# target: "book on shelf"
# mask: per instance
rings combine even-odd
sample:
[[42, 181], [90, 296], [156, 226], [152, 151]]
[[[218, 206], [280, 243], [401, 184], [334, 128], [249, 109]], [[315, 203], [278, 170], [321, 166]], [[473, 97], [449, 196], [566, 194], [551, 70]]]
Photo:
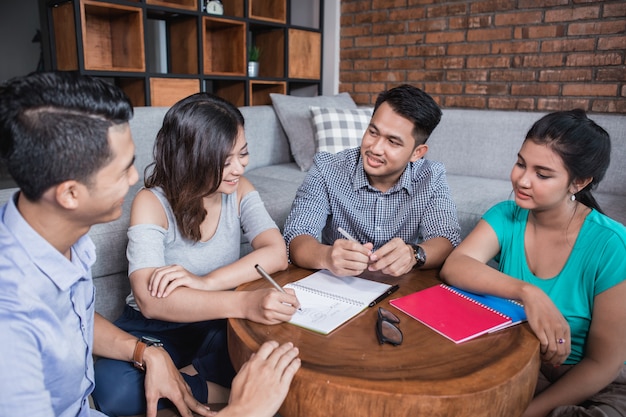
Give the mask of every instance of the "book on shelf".
[[522, 322], [526, 320], [525, 308], [516, 301], [490, 295], [480, 295], [469, 292], [444, 284], [440, 284], [390, 301], [391, 305], [456, 343], [461, 343], [475, 338], [484, 334], [500, 330]]
[[391, 285], [353, 276], [341, 277], [337, 276], [326, 270], [320, 270], [297, 281], [287, 284], [283, 288], [293, 288], [302, 307], [294, 313], [289, 323], [323, 334], [328, 334], [342, 325], [368, 307], [370, 303], [391, 288]]

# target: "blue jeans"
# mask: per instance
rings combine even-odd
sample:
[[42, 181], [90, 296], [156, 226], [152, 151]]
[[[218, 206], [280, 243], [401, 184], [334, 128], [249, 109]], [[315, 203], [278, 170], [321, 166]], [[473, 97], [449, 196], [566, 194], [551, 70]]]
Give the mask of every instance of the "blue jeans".
[[[235, 374], [227, 350], [226, 329], [226, 319], [189, 323], [174, 323], [146, 318], [139, 312], [130, 307], [126, 306], [122, 316], [114, 323], [120, 328], [138, 337], [145, 335], [159, 338], [179, 370], [191, 363], [198, 372], [196, 376], [181, 374], [190, 387], [195, 398], [202, 403], [206, 403], [208, 398], [206, 381], [210, 381], [229, 388]], [[95, 362], [95, 388], [92, 394], [96, 407], [110, 417], [141, 414], [145, 413], [146, 405], [144, 387], [144, 374], [129, 362], [101, 358]], [[173, 406], [167, 399], [161, 399], [158, 405], [158, 409]]]

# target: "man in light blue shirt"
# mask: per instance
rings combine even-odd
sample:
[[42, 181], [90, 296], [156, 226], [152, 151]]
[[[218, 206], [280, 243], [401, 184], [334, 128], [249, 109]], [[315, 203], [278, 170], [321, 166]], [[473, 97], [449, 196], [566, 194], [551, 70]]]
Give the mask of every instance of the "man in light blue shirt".
[[314, 269], [328, 269], [337, 275], [358, 275], [367, 269], [395, 276], [406, 273], [413, 268], [439, 268], [447, 256], [460, 241], [460, 228], [442, 163], [422, 159], [428, 150], [426, 141], [441, 119], [441, 110], [430, 96], [418, 88], [408, 85], [402, 85], [379, 94], [368, 128], [364, 134], [360, 147], [346, 150], [336, 154], [318, 153], [308, 174], [298, 191], [285, 225], [284, 235], [292, 262], [302, 267]]
[[[111, 221], [121, 216], [124, 196], [139, 177], [134, 166], [134, 147], [128, 122], [133, 112], [128, 99], [119, 89], [105, 82], [71, 73], [40, 73], [11, 80], [0, 86], [0, 153], [20, 190], [0, 210], [0, 393], [0, 416], [86, 416], [103, 414], [89, 408], [88, 398], [94, 387], [92, 354], [132, 362], [145, 371], [145, 386], [148, 417], [155, 417], [159, 398], [169, 398], [184, 416], [191, 416], [191, 411], [205, 416], [214, 415], [208, 408], [196, 401], [166, 351], [156, 343], [140, 340], [119, 329], [94, 311], [95, 293], [90, 270], [95, 261], [95, 248], [87, 233], [93, 224]], [[227, 415], [251, 416], [251, 410], [260, 410], [261, 415], [272, 416], [284, 398], [292, 378], [300, 365], [297, 350], [290, 344], [279, 346], [275, 342], [264, 345], [233, 382], [232, 403], [223, 412]], [[267, 387], [252, 393], [246, 389], [247, 385]], [[270, 371], [263, 373], [257, 370], [269, 367]]]

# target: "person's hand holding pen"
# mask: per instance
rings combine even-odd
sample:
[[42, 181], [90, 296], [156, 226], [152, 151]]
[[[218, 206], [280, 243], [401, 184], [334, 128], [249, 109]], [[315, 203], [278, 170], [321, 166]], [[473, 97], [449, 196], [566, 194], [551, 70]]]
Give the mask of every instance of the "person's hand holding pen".
[[[279, 285], [259, 264], [255, 264], [255, 268], [259, 274], [269, 282], [275, 289], [284, 294], [288, 294], [286, 290]], [[299, 301], [295, 304], [289, 302], [288, 304], [295, 307], [299, 310], [301, 310], [300, 306]], [[289, 294], [295, 295], [294, 291], [291, 288]], [[297, 302], [297, 297], [296, 300]]]
[[373, 243], [369, 243], [362, 244], [353, 237], [347, 232], [343, 228], [339, 227], [338, 232], [342, 234], [346, 239], [337, 239], [330, 248], [326, 262], [327, 268], [336, 275], [341, 276], [356, 276], [366, 271], [370, 262], [370, 257], [373, 247]]

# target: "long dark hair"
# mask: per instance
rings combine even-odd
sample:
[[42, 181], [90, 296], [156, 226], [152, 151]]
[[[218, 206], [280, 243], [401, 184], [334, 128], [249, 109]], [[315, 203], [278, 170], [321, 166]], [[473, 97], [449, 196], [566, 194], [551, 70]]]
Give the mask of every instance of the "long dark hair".
[[584, 111], [580, 109], [550, 113], [543, 117], [534, 124], [527, 134], [526, 139], [538, 144], [549, 146], [561, 158], [570, 177], [570, 181], [592, 178], [591, 182], [584, 188], [576, 193], [576, 199], [587, 206], [603, 213], [599, 205], [591, 193], [602, 180], [609, 166], [611, 146], [609, 134], [588, 117]]
[[197, 93], [178, 102], [166, 113], [162, 126], [157, 135], [154, 147], [154, 162], [146, 168], [146, 173], [152, 167], [152, 172], [145, 178], [145, 186], [149, 188], [158, 186], [162, 188], [171, 206], [182, 235], [194, 241], [199, 241], [201, 237], [200, 226], [206, 215], [202, 199], [216, 191], [221, 182], [225, 162], [235, 144], [239, 128], [244, 126], [244, 119], [240, 111], [232, 104], [216, 96], [206, 93]]

